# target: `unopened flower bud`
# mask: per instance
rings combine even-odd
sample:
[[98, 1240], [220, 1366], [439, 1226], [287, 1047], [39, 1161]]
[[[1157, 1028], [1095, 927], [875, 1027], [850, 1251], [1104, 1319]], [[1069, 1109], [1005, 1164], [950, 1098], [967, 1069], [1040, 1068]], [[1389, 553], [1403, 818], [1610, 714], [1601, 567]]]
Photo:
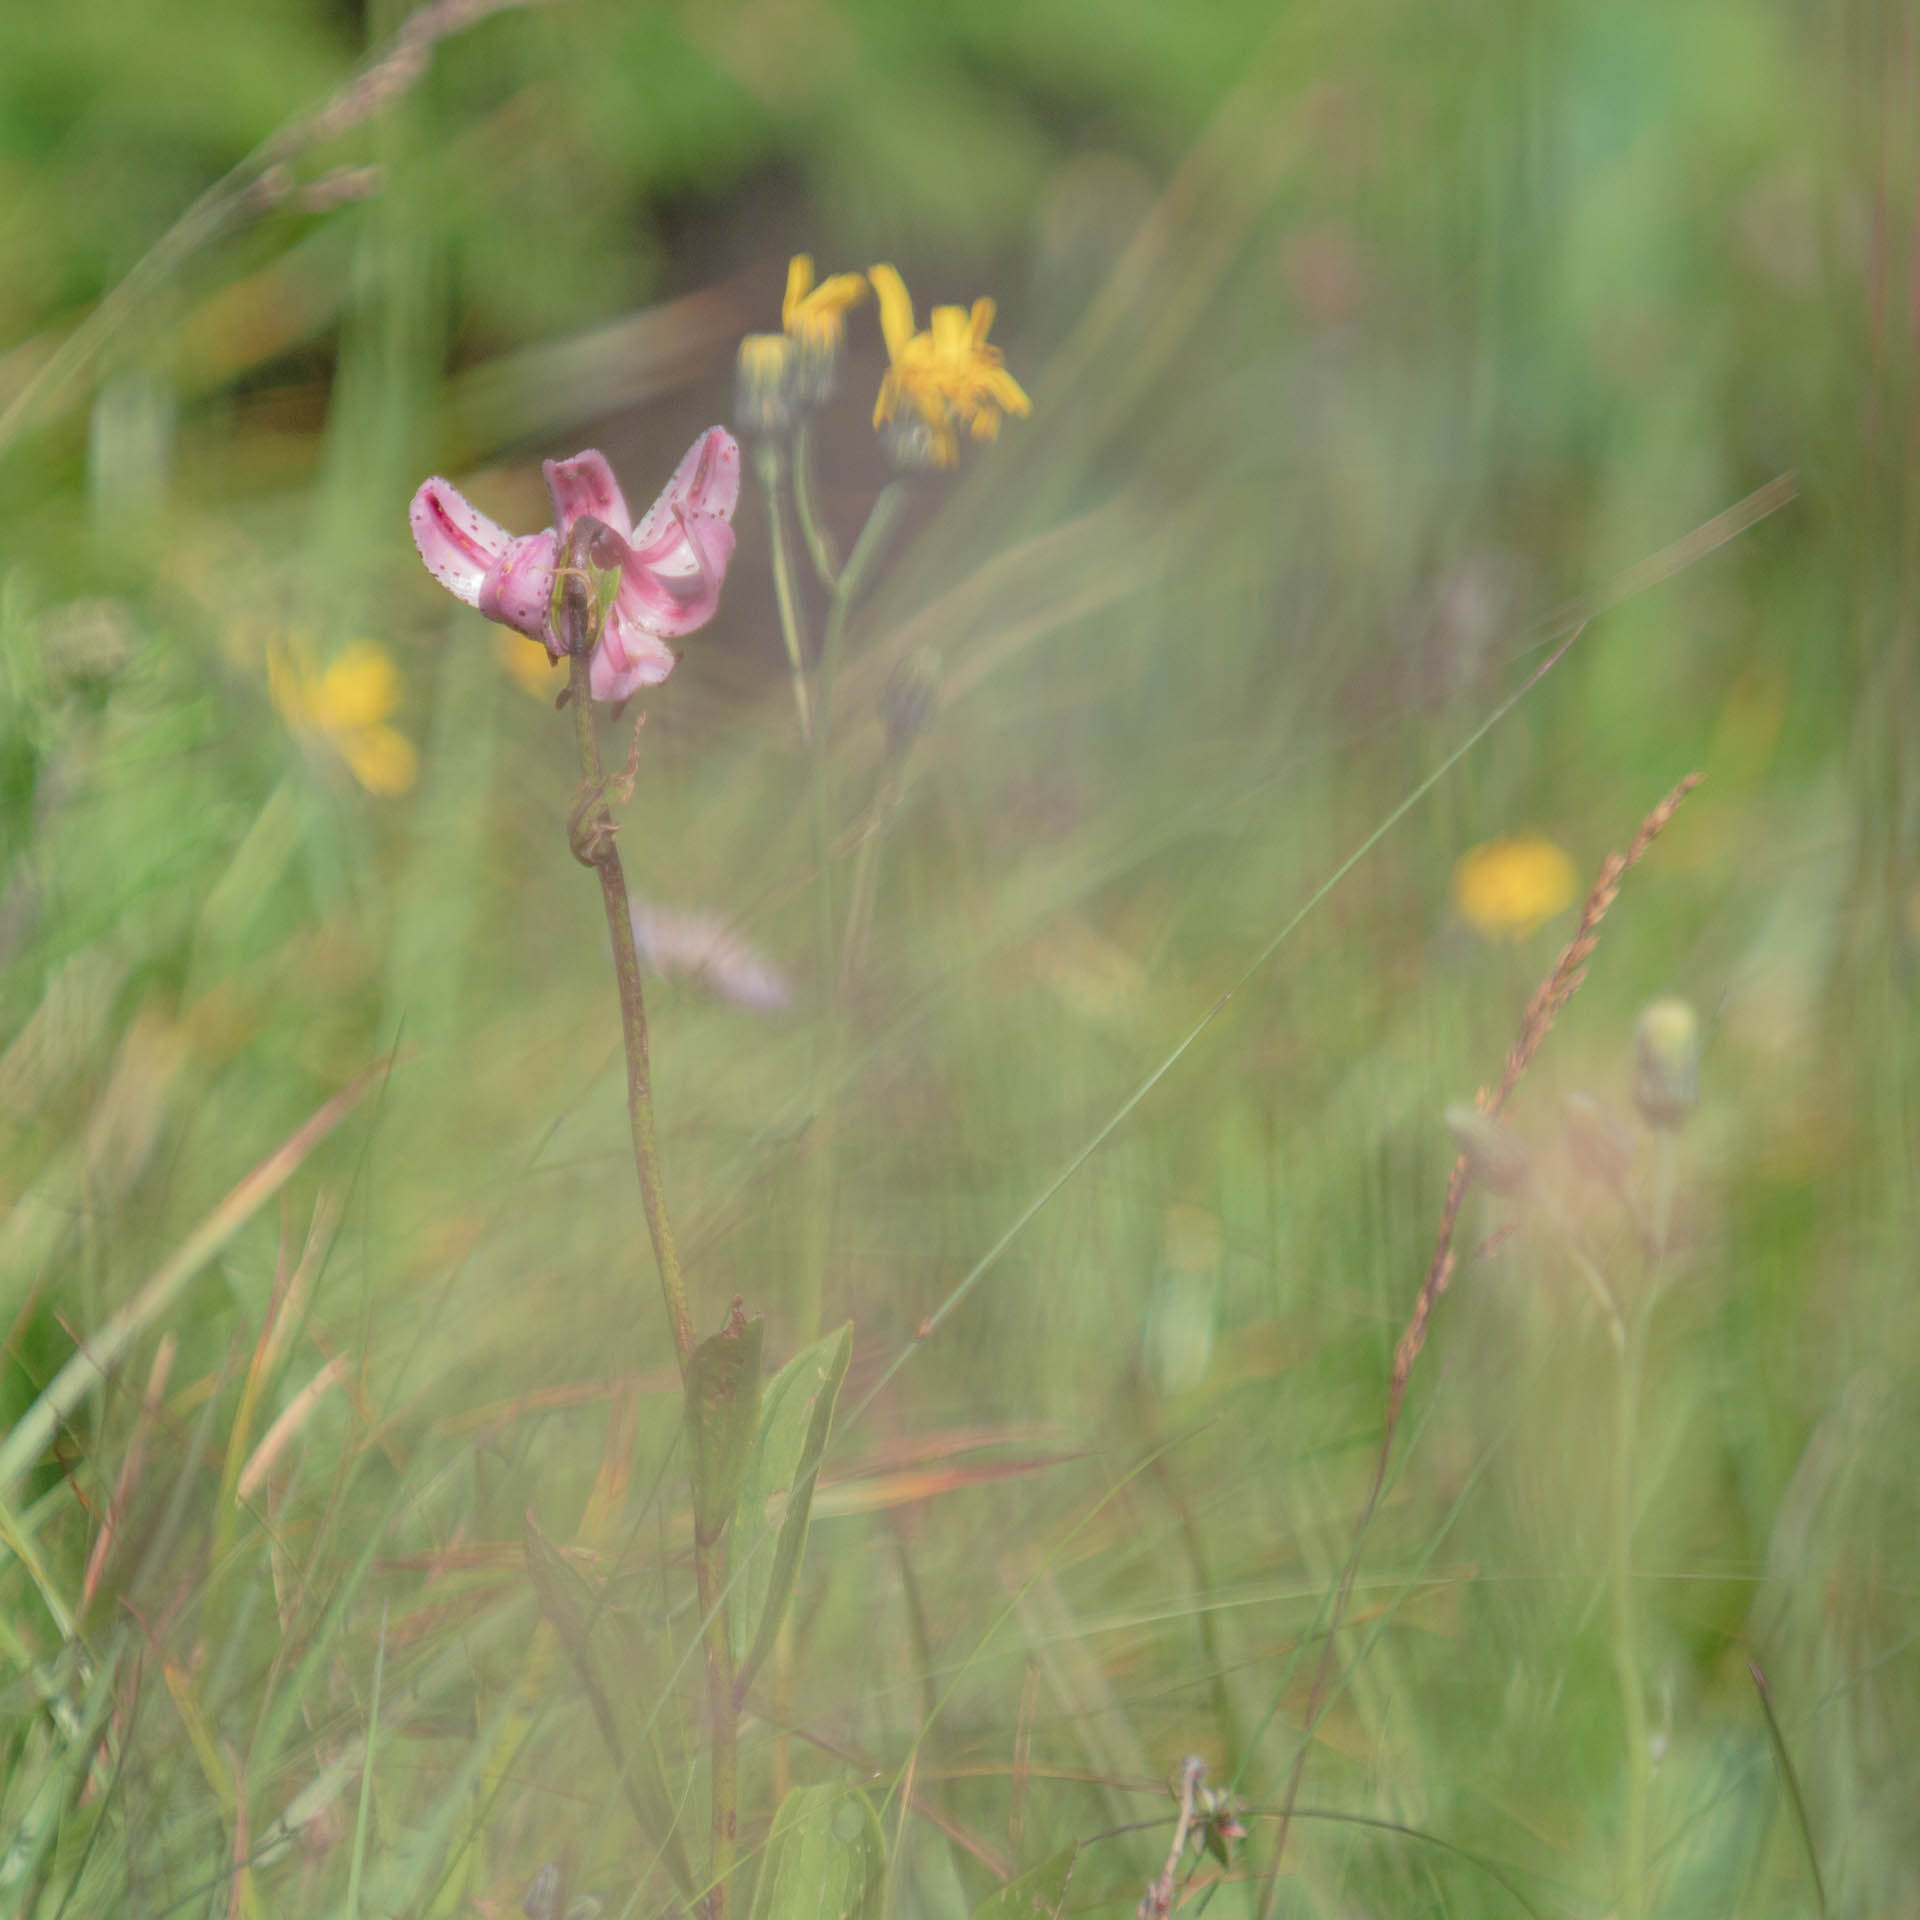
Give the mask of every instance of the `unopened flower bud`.
[[1531, 1157], [1522, 1142], [1475, 1106], [1455, 1103], [1445, 1109], [1444, 1120], [1458, 1150], [1468, 1158], [1472, 1175], [1494, 1194], [1515, 1195], [1527, 1184], [1531, 1171]]
[[1230, 1789], [1201, 1786], [1196, 1790], [1194, 1806], [1197, 1835], [1204, 1848], [1225, 1868], [1232, 1867], [1234, 1847], [1247, 1838], [1247, 1829], [1241, 1817], [1241, 1803]]
[[931, 648], [921, 648], [901, 661], [890, 676], [880, 696], [879, 709], [885, 727], [888, 753], [896, 757], [905, 753], [915, 740], [931, 729], [939, 704], [939, 657]]
[[1597, 1097], [1584, 1091], [1571, 1091], [1563, 1096], [1562, 1107], [1571, 1157], [1580, 1171], [1601, 1185], [1615, 1190], [1623, 1186], [1635, 1158], [1636, 1138], [1628, 1123]]
[[1666, 997], [1646, 1007], [1635, 1026], [1633, 1098], [1648, 1126], [1660, 1129], [1678, 1129], [1691, 1114], [1699, 1095], [1700, 1036], [1697, 1015], [1688, 1001]]
[[788, 334], [752, 333], [742, 339], [736, 360], [735, 423], [741, 433], [757, 437], [779, 437], [790, 431], [794, 421], [796, 349]]

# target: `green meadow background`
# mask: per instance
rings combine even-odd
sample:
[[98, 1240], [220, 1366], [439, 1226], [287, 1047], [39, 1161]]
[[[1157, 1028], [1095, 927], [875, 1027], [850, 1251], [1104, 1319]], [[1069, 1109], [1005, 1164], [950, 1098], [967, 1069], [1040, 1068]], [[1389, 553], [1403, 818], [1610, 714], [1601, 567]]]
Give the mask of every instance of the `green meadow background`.
[[[642, 505], [701, 427], [729, 418], [738, 337], [777, 325], [787, 255], [899, 266], [919, 306], [996, 297], [995, 335], [1034, 412], [927, 481], [847, 635], [824, 762], [825, 872], [752, 481], [722, 609], [646, 707], [620, 843], [637, 897], [721, 922], [790, 987], [770, 1012], [683, 970], [649, 982], [660, 1140], [701, 1333], [744, 1297], [772, 1365], [845, 1320], [854, 1350], [788, 1636], [747, 1702], [738, 1912], [785, 1784], [858, 1787], [892, 1862], [866, 1913], [966, 1919], [1007, 1879], [1080, 1841], [1064, 1910], [1128, 1915], [1167, 1854], [1183, 1757], [1238, 1793], [1249, 1840], [1177, 1890], [1180, 1910], [1233, 1916], [1624, 1913], [1625, 1744], [1607, 1580], [1615, 1358], [1564, 1233], [1627, 1295], [1647, 1286], [1632, 1228], [1566, 1149], [1567, 1093], [1631, 1114], [1633, 1020], [1659, 994], [1691, 999], [1706, 1039], [1633, 1457], [1633, 1589], [1650, 1784], [1646, 1910], [1678, 1916], [1920, 1911], [1920, 1494], [1915, 1493], [1920, 892], [1920, 38], [1906, 9], [1869, 0], [1467, 4], [559, 0], [432, 23], [342, 0], [73, 0], [0, 18], [0, 1417], [0, 1912], [510, 1916], [550, 1860], [610, 1917], [674, 1904], [583, 1686], [536, 1632], [524, 1515], [600, 1582], [625, 1647], [627, 1738], [654, 1742], [696, 1858], [707, 1810], [680, 1401], [626, 1139], [618, 1018], [595, 886], [566, 849], [579, 775], [536, 650], [447, 598], [412, 553], [406, 502], [436, 472], [517, 531], [543, 523], [539, 459], [601, 446]], [[1508, 1110], [1538, 1166], [1531, 1200], [1472, 1194], [1319, 1699], [1312, 1689], [1453, 1160], [1442, 1112], [1490, 1083], [1578, 904], [1509, 939], [1461, 916], [1455, 863], [1500, 836], [1546, 835], [1588, 880], [1676, 780], [1707, 776], [1619, 895], [1587, 974]], [[869, 302], [816, 444], [824, 506], [844, 548], [889, 474], [867, 417], [885, 358]], [[393, 665], [392, 700], [323, 726], [270, 676], [372, 642]], [[879, 702], [903, 660], [938, 689], [931, 729], [890, 762]], [[867, 862], [873, 923], [847, 985], [820, 922]], [[54, 1410], [40, 1397], [81, 1341], [111, 1339], [106, 1380]], [[1640, 567], [1783, 475], [1750, 526]], [[1555, 666], [1465, 752], [1579, 612], [1612, 598]], [[298, 1130], [389, 1056], [318, 1144]], [[1304, 1743], [1297, 1808], [1275, 1876], [1276, 1818]], [[420, 53], [356, 89], [397, 29]]]

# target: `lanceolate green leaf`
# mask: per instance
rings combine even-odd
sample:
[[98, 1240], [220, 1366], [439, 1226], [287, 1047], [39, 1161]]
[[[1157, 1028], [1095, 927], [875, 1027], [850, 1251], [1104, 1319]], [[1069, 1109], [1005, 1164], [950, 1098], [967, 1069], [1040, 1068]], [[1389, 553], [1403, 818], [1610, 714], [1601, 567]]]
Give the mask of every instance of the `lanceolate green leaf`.
[[775, 1814], [751, 1911], [751, 1920], [879, 1920], [885, 1909], [886, 1866], [884, 1837], [870, 1803], [858, 1792], [827, 1785], [790, 1790]]
[[610, 1690], [609, 1675], [632, 1675], [637, 1666], [599, 1592], [556, 1548], [528, 1513], [523, 1524], [523, 1544], [528, 1569], [542, 1613], [568, 1653], [620, 1777], [629, 1805], [645, 1837], [659, 1850], [664, 1865], [683, 1893], [692, 1894], [692, 1873], [675, 1823], [673, 1802], [663, 1765], [650, 1732], [631, 1742], [625, 1735]]
[[1054, 1920], [1061, 1910], [1077, 1853], [1077, 1843], [1070, 1843], [1043, 1863], [1004, 1885], [974, 1910], [971, 1920]]
[[697, 1539], [705, 1544], [717, 1540], [731, 1517], [759, 1422], [762, 1319], [741, 1319], [737, 1307], [727, 1326], [695, 1348], [687, 1369], [686, 1422], [690, 1448], [694, 1519]]
[[[830, 1432], [835, 1403], [850, 1359], [852, 1327], [850, 1322], [796, 1355], [766, 1388], [759, 1432], [740, 1491], [733, 1532], [732, 1644], [747, 1649], [737, 1668], [737, 1688], [743, 1693], [773, 1645], [793, 1593], [806, 1543], [815, 1478]], [[768, 1512], [770, 1501], [786, 1495], [776, 1538], [769, 1542], [777, 1521]]]

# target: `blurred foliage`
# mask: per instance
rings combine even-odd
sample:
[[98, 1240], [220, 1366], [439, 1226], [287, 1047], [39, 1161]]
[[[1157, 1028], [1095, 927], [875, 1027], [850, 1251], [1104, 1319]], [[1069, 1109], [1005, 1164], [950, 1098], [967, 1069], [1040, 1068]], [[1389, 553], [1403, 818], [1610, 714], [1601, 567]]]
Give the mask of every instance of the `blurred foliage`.
[[[1366, 1544], [1331, 1708], [1302, 1725], [1331, 1597], [1364, 1499], [1397, 1338], [1425, 1269], [1451, 1160], [1442, 1115], [1494, 1077], [1534, 983], [1571, 926], [1485, 943], [1454, 915], [1450, 886], [1467, 850], [1508, 835], [1564, 847], [1584, 876], [1683, 771], [1709, 779], [1631, 881], [1511, 1116], [1536, 1165], [1623, 1286], [1639, 1254], [1619, 1209], [1581, 1184], [1561, 1097], [1630, 1108], [1633, 1020], [1658, 995], [1685, 994], [1707, 1017], [1699, 1108], [1683, 1135], [1672, 1287], [1655, 1320], [1636, 1461], [1657, 1912], [1806, 1911], [1811, 1884], [1749, 1659], [1764, 1667], [1834, 1912], [1897, 1912], [1917, 1893], [1915, 1428], [1918, 1086], [1913, 51], [1899, 9], [1713, 4], [905, 8], [888, 0], [508, 8], [440, 41], [384, 111], [247, 176], [177, 263], [100, 307], [190, 207], [278, 131], [348, 87], [392, 8], [88, 1], [0, 10], [0, 1415], [9, 1424], [259, 1161], [378, 1054], [402, 1064], [199, 1271], [0, 1509], [0, 1905], [75, 1913], [332, 1910], [362, 1852], [362, 1912], [515, 1911], [538, 1872], [564, 1857], [568, 1885], [650, 1913], [670, 1896], [561, 1654], [531, 1653], [529, 1514], [593, 1578], [682, 1821], [698, 1834], [702, 1781], [684, 1450], [625, 1143], [615, 1009], [592, 886], [567, 857], [575, 776], [563, 724], [436, 588], [404, 536], [412, 487], [429, 471], [519, 531], [544, 513], [539, 456], [603, 445], [637, 500], [726, 406], [733, 350], [777, 319], [787, 254], [828, 271], [894, 259], [923, 305], [993, 293], [996, 341], [1035, 402], [958, 479], [920, 485], [892, 565], [855, 615], [826, 764], [828, 886], [843, 908], [866, 824], [879, 819], [870, 938], [846, 992], [819, 929], [807, 755], [797, 733], [751, 491], [721, 617], [649, 703], [622, 841], [637, 896], [719, 918], [795, 983], [767, 1015], [715, 999], [708, 969], [653, 990], [656, 1091], [670, 1189], [704, 1332], [748, 1300], [776, 1366], [849, 1316], [857, 1333], [797, 1604], [748, 1704], [749, 1875], [782, 1788], [828, 1809], [857, 1786], [889, 1851], [902, 1912], [957, 1916], [1080, 1841], [1070, 1906], [1130, 1911], [1171, 1831], [1169, 1781], [1190, 1752], [1248, 1807], [1223, 1912], [1257, 1912], [1296, 1748], [1310, 1741], [1277, 1911], [1610, 1911], [1624, 1780], [1603, 1582], [1612, 1356], [1578, 1276], [1539, 1219], [1461, 1267], [1414, 1380], [1396, 1468]], [[1026, 1211], [1355, 849], [1543, 658], [1553, 612], [1787, 470], [1799, 501], [1599, 620], [1303, 922], [1165, 1076], [1030, 1218]], [[823, 498], [843, 547], [887, 475], [868, 425], [883, 361], [869, 306], [817, 445]], [[312, 700], [275, 705], [275, 657], [418, 750], [418, 783], [384, 797]], [[933, 677], [938, 713], [902, 771], [888, 761], [884, 691], [902, 666]], [[974, 1289], [874, 1399], [874, 1389], [1018, 1223]], [[1469, 1199], [1462, 1246], [1506, 1221]]]

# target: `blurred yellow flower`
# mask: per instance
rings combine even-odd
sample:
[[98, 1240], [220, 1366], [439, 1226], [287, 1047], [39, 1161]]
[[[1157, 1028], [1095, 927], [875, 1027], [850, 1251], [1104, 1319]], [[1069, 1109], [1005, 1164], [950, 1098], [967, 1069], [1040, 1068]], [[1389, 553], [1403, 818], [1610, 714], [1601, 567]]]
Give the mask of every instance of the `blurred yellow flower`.
[[803, 354], [836, 358], [844, 346], [847, 312], [867, 296], [867, 278], [859, 273], [834, 274], [816, 285], [813, 258], [805, 253], [791, 257], [782, 309], [782, 327]]
[[418, 778], [418, 754], [412, 742], [387, 723], [402, 701], [404, 682], [389, 653], [375, 641], [363, 639], [349, 643], [325, 668], [315, 673], [296, 642], [274, 643], [267, 659], [272, 703], [296, 734], [324, 740], [346, 763], [356, 779], [368, 792], [388, 798], [410, 790]]
[[1556, 843], [1538, 834], [1520, 834], [1496, 839], [1469, 850], [1456, 864], [1452, 878], [1453, 897], [1459, 913], [1482, 937], [1521, 941], [1571, 902], [1578, 888], [1578, 873], [1570, 856]]
[[896, 269], [884, 264], [870, 267], [868, 276], [876, 295], [891, 364], [883, 378], [873, 417], [876, 429], [894, 422], [904, 408], [911, 410], [913, 434], [906, 444], [917, 457], [902, 462], [950, 467], [958, 462], [958, 429], [964, 427], [975, 440], [995, 439], [1003, 412], [1024, 418], [1031, 410], [1027, 394], [1004, 369], [1001, 351], [986, 341], [997, 308], [991, 299], [977, 299], [970, 311], [954, 305], [934, 308], [929, 330], [916, 331], [911, 299]]

